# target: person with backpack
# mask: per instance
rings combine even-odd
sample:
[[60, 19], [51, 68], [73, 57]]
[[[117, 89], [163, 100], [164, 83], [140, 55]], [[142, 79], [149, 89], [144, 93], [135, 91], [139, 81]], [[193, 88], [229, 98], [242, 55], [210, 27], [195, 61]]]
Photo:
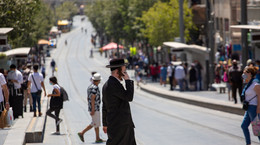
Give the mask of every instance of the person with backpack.
[[33, 67], [33, 71], [35, 71], [29, 75], [28, 82], [28, 93], [32, 95], [33, 101], [33, 107], [34, 115], [32, 116], [36, 117], [36, 101], [38, 105], [38, 116], [40, 117], [42, 116], [41, 107], [41, 95], [42, 91], [41, 88], [43, 88], [44, 92], [44, 96], [46, 96], [46, 92], [45, 88], [44, 81], [42, 74], [38, 72], [39, 67], [36, 63]]
[[99, 128], [101, 123], [100, 122], [100, 108], [101, 98], [99, 88], [98, 86], [101, 80], [101, 76], [99, 73], [95, 73], [92, 78], [92, 83], [88, 88], [87, 93], [88, 91], [88, 111], [89, 111], [92, 118], [92, 120], [91, 124], [86, 127], [85, 129], [78, 133], [78, 135], [81, 141], [84, 142], [84, 134], [88, 131], [94, 127], [96, 136], [96, 143], [101, 143], [105, 141], [101, 139], [99, 135]]
[[[56, 123], [56, 132], [52, 133], [55, 135], [60, 135], [60, 128], [59, 124], [63, 121], [61, 120], [63, 119], [59, 118], [60, 111], [63, 107], [63, 98], [61, 94], [61, 88], [58, 84], [57, 78], [53, 76], [54, 77], [49, 78], [50, 84], [51, 85], [53, 85], [53, 89], [52, 94], [48, 94], [47, 97], [51, 97], [50, 103], [50, 107], [47, 111], [46, 114], [50, 117], [54, 119], [55, 119]], [[54, 114], [51, 113], [54, 112]]]

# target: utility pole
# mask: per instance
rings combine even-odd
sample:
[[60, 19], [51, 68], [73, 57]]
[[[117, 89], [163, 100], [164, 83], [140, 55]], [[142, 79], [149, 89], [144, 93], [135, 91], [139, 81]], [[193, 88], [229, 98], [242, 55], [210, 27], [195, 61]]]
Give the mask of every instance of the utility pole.
[[[248, 29], [241, 29], [242, 33], [241, 37], [242, 35], [242, 62], [244, 68], [246, 66], [246, 62], [248, 59], [248, 42], [247, 37]], [[247, 25], [247, 0], [241, 0], [241, 25]]]
[[[212, 0], [207, 0], [206, 5], [207, 11], [206, 9], [207, 23], [207, 29], [208, 35], [207, 48], [210, 48], [209, 54], [208, 71], [209, 75], [207, 77], [209, 80], [208, 84], [211, 85], [214, 83], [214, 71], [215, 73], [214, 68], [215, 70], [214, 65], [214, 59], [215, 57], [214, 52], [215, 54], [214, 47], [214, 19], [212, 10], [211, 1]], [[210, 87], [212, 86], [207, 86]]]
[[183, 1], [185, 0], [179, 0], [179, 23], [180, 35], [180, 39], [181, 43], [184, 43], [184, 27], [183, 12]]

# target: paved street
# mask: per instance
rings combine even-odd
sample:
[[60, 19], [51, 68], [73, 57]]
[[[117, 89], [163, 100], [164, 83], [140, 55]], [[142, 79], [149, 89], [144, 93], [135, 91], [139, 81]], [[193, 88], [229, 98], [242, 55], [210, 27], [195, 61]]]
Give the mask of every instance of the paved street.
[[[173, 101], [161, 98], [142, 91], [136, 88], [134, 100], [131, 104], [133, 118], [136, 128], [135, 130], [137, 143], [139, 145], [171, 145], [175, 144], [186, 145], [224, 145], [228, 144], [233, 145], [241, 145], [245, 144], [242, 131], [240, 127], [242, 120], [242, 116], [216, 111]], [[110, 74], [110, 70], [105, 67], [109, 60], [101, 56], [97, 50], [94, 53], [94, 58], [90, 58], [90, 50], [92, 46], [90, 40], [93, 29], [90, 23], [86, 20], [83, 22], [79, 21], [81, 17], [77, 16], [74, 20], [74, 29], [70, 32], [66, 34], [62, 34], [62, 36], [58, 41], [58, 48], [52, 51], [52, 57], [57, 62], [58, 68], [57, 76], [59, 84], [63, 86], [68, 92], [70, 98], [70, 102], [65, 102], [63, 111], [61, 112], [61, 116], [64, 120], [61, 124], [61, 136], [50, 135], [56, 130], [53, 118], [47, 118], [44, 141], [42, 144], [54, 145], [61, 144], [73, 145], [82, 144], [88, 145], [95, 144], [95, 135], [93, 129], [85, 134], [85, 144], [78, 139], [77, 133], [87, 126], [91, 122], [91, 118], [87, 108], [87, 88], [90, 84], [91, 71], [96, 71], [101, 73], [103, 79], [100, 85], [100, 90]], [[51, 89], [49, 84], [48, 79], [51, 74], [50, 69], [48, 69], [48, 75], [46, 81], [46, 85], [50, 94]], [[108, 139], [103, 132], [101, 127], [100, 134], [102, 139]], [[88, 28], [87, 34], [81, 32], [81, 27]], [[257, 138], [252, 135], [253, 144], [258, 144]], [[68, 44], [66, 47], [63, 41], [68, 40]]]

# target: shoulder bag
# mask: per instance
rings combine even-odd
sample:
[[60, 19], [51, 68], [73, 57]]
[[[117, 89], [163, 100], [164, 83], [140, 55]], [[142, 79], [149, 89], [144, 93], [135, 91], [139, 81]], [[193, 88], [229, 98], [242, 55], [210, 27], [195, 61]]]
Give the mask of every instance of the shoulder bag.
[[32, 73], [32, 77], [37, 90], [37, 95], [41, 95], [42, 91], [41, 89], [38, 89], [37, 85], [33, 76], [33, 75]]

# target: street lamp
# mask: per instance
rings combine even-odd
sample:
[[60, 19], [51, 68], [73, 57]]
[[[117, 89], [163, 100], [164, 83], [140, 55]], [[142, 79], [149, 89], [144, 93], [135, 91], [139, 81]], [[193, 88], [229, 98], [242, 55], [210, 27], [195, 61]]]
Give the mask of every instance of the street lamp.
[[179, 0], [179, 23], [180, 35], [180, 39], [181, 43], [184, 43], [184, 27], [183, 12], [183, 1], [185, 0]]

